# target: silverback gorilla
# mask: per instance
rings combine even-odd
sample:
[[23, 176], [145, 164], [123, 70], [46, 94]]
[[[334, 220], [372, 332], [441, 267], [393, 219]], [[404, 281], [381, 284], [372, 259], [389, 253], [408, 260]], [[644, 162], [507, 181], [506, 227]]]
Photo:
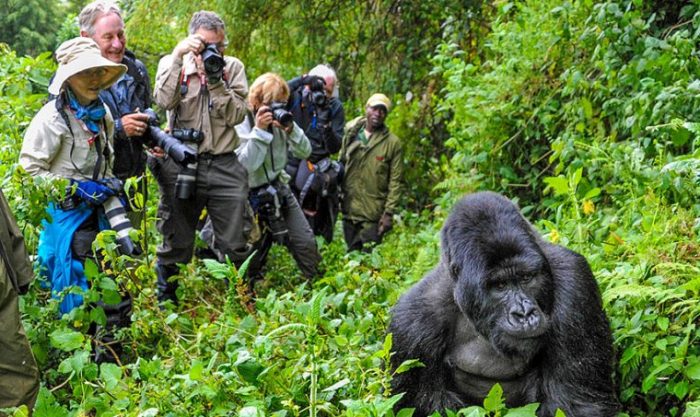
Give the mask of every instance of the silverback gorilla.
[[396, 408], [413, 407], [417, 417], [447, 408], [455, 410], [471, 405], [480, 405], [495, 382], [502, 386], [507, 406], [514, 407], [539, 401], [538, 417], [553, 416], [559, 407], [569, 417], [614, 417], [619, 407], [612, 381], [613, 351], [609, 324], [603, 311], [598, 287], [587, 262], [582, 256], [565, 248], [545, 242], [511, 201], [496, 193], [482, 192], [467, 196], [457, 203], [441, 230], [442, 258], [440, 263], [401, 298], [393, 309], [389, 332], [393, 333], [392, 369], [396, 369], [405, 360], [418, 359], [426, 366], [393, 376], [392, 386], [395, 393], [406, 392]]

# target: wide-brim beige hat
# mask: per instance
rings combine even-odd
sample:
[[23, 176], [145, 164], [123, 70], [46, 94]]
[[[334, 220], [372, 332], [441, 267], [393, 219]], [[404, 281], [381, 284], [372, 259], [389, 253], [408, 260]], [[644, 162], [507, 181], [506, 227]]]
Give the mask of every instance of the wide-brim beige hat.
[[48, 89], [49, 93], [58, 96], [66, 80], [82, 71], [94, 68], [103, 67], [106, 71], [102, 78], [100, 85], [101, 90], [107, 88], [117, 81], [126, 71], [127, 67], [121, 64], [117, 64], [107, 59], [102, 56], [98, 45], [91, 38], [83, 37], [77, 37], [64, 42], [57, 49], [55, 55], [59, 65], [55, 75]]

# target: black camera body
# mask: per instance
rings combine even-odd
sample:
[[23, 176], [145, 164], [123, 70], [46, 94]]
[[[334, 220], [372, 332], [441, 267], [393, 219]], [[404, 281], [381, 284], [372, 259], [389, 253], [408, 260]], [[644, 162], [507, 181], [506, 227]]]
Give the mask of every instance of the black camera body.
[[293, 122], [293, 114], [286, 109], [286, 103], [276, 102], [271, 102], [268, 107], [273, 116], [273, 119], [279, 122], [284, 128], [291, 126]]
[[258, 213], [263, 221], [267, 224], [274, 241], [280, 244], [285, 244], [288, 239], [288, 230], [284, 216], [282, 213], [282, 208], [285, 207], [286, 202], [284, 198], [273, 185], [268, 185], [266, 188], [258, 190], [254, 195], [251, 195], [251, 205], [256, 213]]
[[325, 82], [323, 78], [316, 76], [312, 76], [309, 81], [307, 85], [309, 86], [310, 94], [309, 94], [311, 102], [318, 107], [325, 107], [327, 104], [327, 98], [325, 90]]
[[220, 53], [216, 44], [207, 44], [200, 54], [204, 65], [204, 68], [208, 78], [221, 79], [225, 66], [225, 62], [223, 57]]

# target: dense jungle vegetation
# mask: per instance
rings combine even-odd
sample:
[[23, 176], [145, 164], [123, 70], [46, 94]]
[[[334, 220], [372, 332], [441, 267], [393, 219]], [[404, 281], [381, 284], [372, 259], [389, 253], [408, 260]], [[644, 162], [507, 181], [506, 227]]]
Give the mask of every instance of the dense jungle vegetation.
[[[593, 1], [529, 0], [487, 2], [476, 0], [387, 1], [313, 0], [307, 2], [128, 0], [121, 4], [126, 12], [128, 45], [154, 72], [157, 60], [185, 36], [190, 13], [203, 7], [217, 11], [226, 19], [230, 50], [246, 64], [249, 81], [269, 69], [290, 78], [326, 61], [338, 70], [347, 119], [361, 114], [363, 100], [372, 92], [385, 91], [397, 104], [387, 121], [405, 145], [406, 187], [404, 206], [393, 233], [370, 254], [347, 254], [338, 229], [334, 243], [322, 246], [324, 277], [310, 285], [304, 282], [286, 251], [274, 250], [254, 316], [240, 304], [238, 271], [232, 266], [197, 259], [182, 269], [183, 300], [177, 309], [161, 311], [155, 302], [154, 250], [160, 238], [155, 230], [156, 186], [144, 207], [149, 220], [141, 233], [149, 253], [137, 261], [116, 256], [113, 238], [107, 231], [97, 243], [113, 267], [106, 273], [86, 268], [94, 287], [86, 296], [91, 300], [115, 300], [117, 281], [129, 288], [134, 300], [133, 324], [120, 335], [129, 352], [122, 364], [93, 364], [87, 326], [105, 320], [102, 310], [83, 307], [59, 318], [57, 304], [37, 280], [21, 303], [25, 326], [42, 373], [42, 388], [34, 416], [298, 416], [302, 415], [393, 416], [388, 361], [391, 339], [385, 335], [391, 305], [439, 259], [439, 229], [452, 204], [465, 193], [488, 188], [512, 197], [546, 237], [586, 256], [598, 280], [619, 360], [615, 377], [625, 416], [700, 416], [700, 203], [700, 56], [700, 1], [632, 0]], [[33, 252], [45, 206], [55, 191], [23, 174], [16, 164], [24, 130], [46, 98], [46, 89], [55, 65], [49, 52], [61, 41], [78, 33], [72, 20], [83, 2], [5, 1], [8, 13], [1, 17], [2, 30], [0, 58], [0, 180]], [[481, 416], [533, 416], [536, 405], [507, 411], [497, 389], [482, 405], [448, 415]], [[31, 20], [33, 41], [27, 42], [24, 28]]]

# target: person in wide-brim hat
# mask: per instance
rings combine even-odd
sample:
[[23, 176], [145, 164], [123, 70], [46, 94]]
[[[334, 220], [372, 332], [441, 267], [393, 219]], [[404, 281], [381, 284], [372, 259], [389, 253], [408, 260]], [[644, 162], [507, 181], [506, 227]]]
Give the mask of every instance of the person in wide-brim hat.
[[117, 81], [126, 72], [127, 68], [125, 65], [115, 63], [103, 57], [98, 45], [90, 38], [82, 37], [77, 37], [64, 42], [60, 45], [55, 54], [59, 65], [55, 75], [49, 87], [49, 93], [57, 96], [68, 79], [85, 71], [95, 69], [99, 69], [98, 73], [100, 80], [98, 85], [100, 89], [107, 88]]

